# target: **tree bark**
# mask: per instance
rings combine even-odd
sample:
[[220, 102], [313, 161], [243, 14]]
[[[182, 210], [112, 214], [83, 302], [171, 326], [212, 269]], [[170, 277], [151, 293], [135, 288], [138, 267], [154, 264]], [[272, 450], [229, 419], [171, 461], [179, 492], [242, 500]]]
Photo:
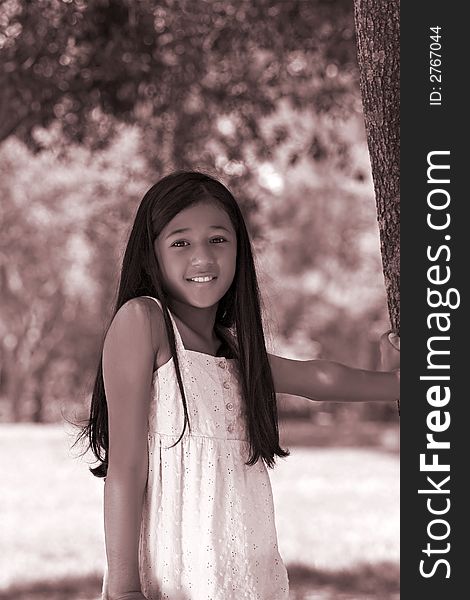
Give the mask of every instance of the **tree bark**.
[[354, 0], [354, 12], [360, 83], [367, 139], [374, 185], [378, 223], [380, 234], [382, 262], [390, 321], [393, 330], [400, 334], [400, 134], [400, 105], [399, 0]]

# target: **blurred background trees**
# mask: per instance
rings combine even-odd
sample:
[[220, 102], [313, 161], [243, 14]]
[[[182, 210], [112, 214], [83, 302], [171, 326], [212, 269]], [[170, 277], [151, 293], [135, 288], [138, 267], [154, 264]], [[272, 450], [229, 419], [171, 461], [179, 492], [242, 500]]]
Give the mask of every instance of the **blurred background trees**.
[[[0, 416], [1, 420], [53, 422], [77, 408], [85, 416], [88, 396], [117, 287], [120, 262], [135, 210], [147, 187], [173, 168], [203, 169], [225, 182], [240, 202], [252, 232], [266, 310], [265, 321], [270, 347], [285, 356], [303, 358], [321, 356], [372, 369], [377, 365], [377, 336], [388, 327], [372, 181], [364, 130], [355, 47], [352, 2], [343, 0], [214, 0], [93, 0], [40, 0], [33, 2], [6, 0], [0, 7], [0, 275], [2, 302], [0, 313]], [[280, 406], [285, 414], [299, 412], [395, 419], [393, 406], [322, 406], [286, 397]]]

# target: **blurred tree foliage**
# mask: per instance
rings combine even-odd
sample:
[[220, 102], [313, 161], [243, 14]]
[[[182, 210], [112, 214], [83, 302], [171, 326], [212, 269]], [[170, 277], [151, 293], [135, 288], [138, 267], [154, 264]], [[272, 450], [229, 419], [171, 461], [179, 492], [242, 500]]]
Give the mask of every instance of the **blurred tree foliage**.
[[[0, 179], [1, 206], [0, 279], [3, 300], [0, 315], [0, 393], [3, 400], [0, 418], [45, 421], [58, 419], [61, 411], [81, 402], [90, 387], [115, 292], [124, 243], [139, 201], [148, 186], [171, 168], [201, 168], [219, 177], [232, 189], [247, 217], [254, 240], [265, 301], [267, 335], [281, 354], [302, 357], [320, 355], [365, 367], [376, 367], [376, 336], [387, 324], [372, 187], [363, 128], [355, 55], [353, 14], [350, 0], [175, 1], [49, 0], [26, 2], [7, 0], [0, 8]], [[393, 416], [393, 408], [354, 407], [373, 416]]]
[[[31, 133], [36, 125], [45, 126], [52, 121], [60, 121], [65, 133], [75, 140], [97, 145], [108, 140], [114, 118], [144, 125], [156, 145], [153, 157], [156, 168], [191, 164], [206, 139], [223, 137], [213, 115], [229, 113], [237, 122], [237, 138], [226, 146], [231, 158], [237, 159], [245, 142], [253, 142], [258, 156], [269, 158], [273, 144], [289, 135], [289, 130], [277, 131], [274, 140], [262, 135], [258, 125], [259, 117], [274, 111], [280, 98], [288, 98], [296, 108], [308, 107], [318, 112], [348, 110], [351, 100], [349, 81], [355, 68], [354, 31], [349, 1], [260, 0], [212, 1], [198, 0], [139, 0], [44, 0], [25, 2], [11, 0], [3, 4], [0, 40], [2, 51], [1, 120], [0, 141], [12, 133], [34, 144]], [[309, 142], [312, 156], [323, 154], [324, 150], [315, 135]], [[167, 146], [162, 154], [162, 139]]]
[[136, 200], [146, 186], [145, 162], [137, 152], [139, 140], [137, 131], [127, 130], [125, 136], [117, 136], [113, 144], [97, 152], [75, 144], [68, 144], [59, 150], [62, 141], [49, 132], [49, 140], [44, 133], [42, 141], [49, 146], [39, 153], [34, 153], [15, 137], [0, 145], [1, 208], [0, 219], [0, 278], [2, 293], [2, 307], [0, 315], [0, 355], [2, 392], [11, 404], [11, 414], [15, 420], [30, 418], [37, 421], [57, 419], [59, 410], [69, 399], [82, 402], [86, 386], [98, 359], [100, 337], [105, 324], [102, 316], [108, 314], [118, 274], [118, 248], [122, 245]]

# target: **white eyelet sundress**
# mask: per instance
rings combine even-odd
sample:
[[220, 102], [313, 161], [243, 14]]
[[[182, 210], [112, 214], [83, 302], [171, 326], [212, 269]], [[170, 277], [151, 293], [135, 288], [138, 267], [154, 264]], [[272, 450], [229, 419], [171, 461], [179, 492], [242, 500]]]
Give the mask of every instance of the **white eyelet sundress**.
[[[181, 434], [184, 421], [183, 406], [172, 358], [154, 372], [152, 401], [150, 406], [148, 440], [149, 465], [147, 485], [144, 496], [139, 553], [139, 567], [142, 592], [148, 600], [288, 600], [289, 588], [287, 572], [278, 550], [271, 484], [265, 464], [260, 460], [253, 466], [245, 465], [249, 451], [242, 398], [237, 377], [236, 360], [219, 357], [185, 349], [175, 321], [170, 314], [175, 333], [176, 344], [191, 426], [191, 434], [187, 428], [181, 441], [171, 448]], [[106, 600], [106, 568], [102, 598]]]

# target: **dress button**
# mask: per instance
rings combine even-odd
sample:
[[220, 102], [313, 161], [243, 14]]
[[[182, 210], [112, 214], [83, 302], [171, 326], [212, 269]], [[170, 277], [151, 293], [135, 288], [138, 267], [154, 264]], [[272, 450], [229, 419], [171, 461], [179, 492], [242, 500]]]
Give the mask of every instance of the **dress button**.
[[229, 424], [227, 427], [227, 431], [231, 433], [231, 431], [232, 433], [234, 428], [233, 424]]
[[229, 410], [232, 410], [233, 408], [233, 403], [230, 402], [226, 404], [226, 408]]
[[226, 365], [224, 361], [219, 361], [218, 366], [223, 369], [227, 368], [226, 367]]
[[223, 383], [223, 387], [226, 389], [229, 389], [230, 388], [230, 384], [226, 381]]

